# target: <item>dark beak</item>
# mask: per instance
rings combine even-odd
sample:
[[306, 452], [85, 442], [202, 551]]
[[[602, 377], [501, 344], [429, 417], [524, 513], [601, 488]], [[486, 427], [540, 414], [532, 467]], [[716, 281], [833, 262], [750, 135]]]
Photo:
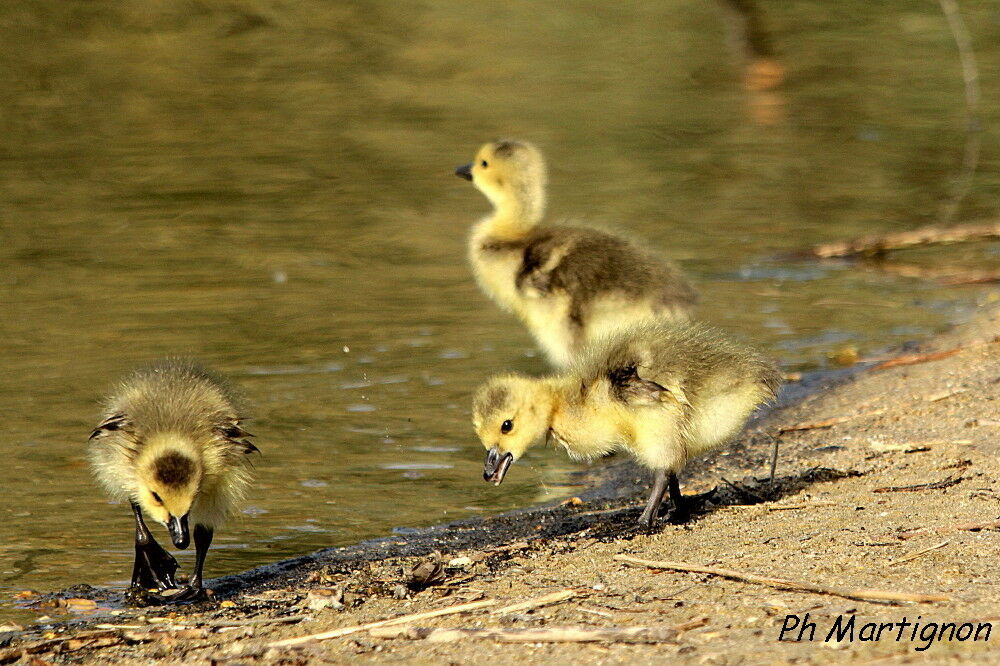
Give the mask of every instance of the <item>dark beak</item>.
[[167, 525], [168, 531], [174, 546], [182, 550], [187, 548], [190, 542], [188, 522], [188, 515], [179, 518], [174, 516], [171, 516]]
[[472, 163], [463, 165], [456, 168], [454, 173], [458, 176], [463, 178], [469, 181], [473, 181], [472, 171], [471, 173]]
[[509, 468], [513, 461], [513, 455], [508, 452], [502, 455], [496, 446], [487, 451], [484, 462], [484, 469], [483, 474], [484, 480], [491, 482], [498, 487], [501, 484]]

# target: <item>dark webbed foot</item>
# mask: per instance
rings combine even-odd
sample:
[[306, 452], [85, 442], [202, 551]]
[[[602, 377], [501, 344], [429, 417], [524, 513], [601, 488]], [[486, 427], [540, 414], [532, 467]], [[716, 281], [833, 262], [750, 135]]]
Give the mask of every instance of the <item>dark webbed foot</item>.
[[672, 524], [683, 524], [688, 522], [692, 516], [686, 506], [679, 509], [675, 508], [667, 515], [666, 520]]
[[171, 595], [167, 598], [167, 603], [194, 602], [208, 600], [210, 597], [207, 591], [201, 587], [193, 587], [189, 585], [183, 588], [175, 594]]
[[176, 588], [154, 592], [133, 585], [126, 593], [124, 599], [126, 605], [140, 607], [165, 605], [183, 603], [190, 603], [209, 600], [210, 596], [205, 589], [186, 586], [182, 588]]
[[196, 559], [193, 573], [187, 586], [179, 589], [161, 590], [159, 594], [146, 593], [147, 604], [155, 604], [160, 605], [165, 604], [203, 601], [210, 598], [209, 594], [202, 586], [202, 582], [204, 563], [214, 535], [213, 529], [200, 524], [194, 528], [194, 541], [196, 549]]
[[133, 586], [137, 585], [145, 589], [154, 589], [163, 590], [177, 588], [175, 575], [178, 568], [178, 564], [175, 558], [155, 541], [151, 539], [147, 544], [136, 544], [136, 563], [138, 578], [133, 574]]
[[131, 582], [131, 587], [146, 590], [154, 588], [161, 590], [177, 588], [175, 576], [178, 566], [174, 557], [160, 546], [149, 531], [142, 518], [141, 511], [137, 504], [132, 503], [132, 508], [135, 521], [135, 559]]

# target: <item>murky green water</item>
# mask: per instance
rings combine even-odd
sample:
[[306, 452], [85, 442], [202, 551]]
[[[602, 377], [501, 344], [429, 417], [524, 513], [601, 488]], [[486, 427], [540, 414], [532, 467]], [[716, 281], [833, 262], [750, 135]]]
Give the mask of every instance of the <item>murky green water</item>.
[[[106, 501], [89, 479], [83, 444], [100, 411], [98, 400], [133, 365], [168, 354], [190, 354], [232, 375], [254, 400], [261, 481], [244, 519], [221, 531], [207, 565], [210, 576], [403, 528], [523, 505], [565, 491], [570, 463], [552, 452], [535, 453], [499, 491], [480, 480], [481, 452], [468, 424], [468, 393], [493, 370], [543, 371], [525, 332], [478, 293], [464, 262], [466, 228], [487, 209], [484, 198], [450, 173], [485, 139], [510, 135], [533, 139], [546, 149], [552, 164], [552, 215], [617, 226], [647, 239], [681, 262], [703, 291], [702, 316], [769, 347], [789, 369], [823, 366], [828, 351], [848, 343], [869, 354], [943, 328], [988, 295], [987, 287], [950, 288], [849, 265], [777, 262], [767, 258], [804, 245], [934, 222], [959, 167], [964, 139], [962, 85], [953, 41], [936, 3], [761, 3], [788, 80], [772, 94], [744, 93], [719, 5], [693, 1], [618, 3], [297, 2], [9, 0], [0, 5], [0, 297], [5, 312], [0, 320], [0, 600], [18, 589], [126, 582], [132, 557], [129, 512]], [[996, 7], [969, 4], [967, 14], [980, 62], [986, 127], [997, 120], [1000, 16]], [[959, 213], [964, 221], [997, 215], [996, 137], [987, 131], [975, 184]], [[915, 263], [995, 266], [1000, 260], [996, 243], [908, 254]]]

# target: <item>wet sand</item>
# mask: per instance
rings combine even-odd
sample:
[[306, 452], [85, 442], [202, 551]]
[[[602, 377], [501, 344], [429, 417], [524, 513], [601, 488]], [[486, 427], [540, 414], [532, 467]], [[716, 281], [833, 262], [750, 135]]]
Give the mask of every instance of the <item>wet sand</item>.
[[[1000, 543], [1000, 306], [993, 303], [966, 325], [904, 353], [915, 363], [856, 369], [805, 390], [791, 384], [782, 405], [755, 421], [732, 448], [691, 464], [681, 486], [697, 507], [694, 518], [685, 525], [659, 524], [649, 533], [633, 527], [648, 487], [647, 475], [626, 461], [612, 462], [594, 481], [594, 489], [567, 503], [472, 520], [319, 552], [212, 581], [213, 600], [191, 606], [120, 609], [118, 595], [86, 586], [23, 600], [54, 618], [25, 628], [0, 627], [0, 664], [34, 656], [47, 661], [127, 664], [161, 660], [168, 662], [285, 663], [373, 661], [431, 663], [570, 663], [658, 663], [668, 659], [701, 664], [870, 662], [893, 663], [996, 660], [1000, 651], [1000, 585], [993, 574]], [[615, 556], [711, 567], [835, 588], [833, 594], [653, 566], [631, 566]], [[289, 646], [278, 641], [471, 603], [470, 610]], [[989, 640], [939, 640], [929, 623], [981, 626], [993, 620], [998, 627]], [[872, 600], [872, 590], [943, 597], [945, 601], [891, 602]], [[780, 631], [808, 613], [814, 640], [793, 641], [799, 630]], [[839, 618], [842, 630], [854, 616], [854, 640], [825, 640]], [[780, 443], [775, 480], [768, 479], [773, 441]]]

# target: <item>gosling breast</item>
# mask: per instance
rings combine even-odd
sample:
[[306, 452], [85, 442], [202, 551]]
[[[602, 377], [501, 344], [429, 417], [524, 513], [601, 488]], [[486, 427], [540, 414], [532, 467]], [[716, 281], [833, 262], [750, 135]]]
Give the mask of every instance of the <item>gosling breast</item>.
[[158, 463], [169, 462], [174, 451], [195, 462], [200, 472], [197, 491], [191, 510], [192, 522], [212, 527], [239, 510], [254, 476], [249, 454], [257, 451], [242, 425], [242, 399], [231, 385], [220, 377], [188, 360], [169, 359], [136, 371], [122, 382], [116, 392], [107, 399], [104, 417], [90, 437], [89, 453], [95, 477], [114, 499], [139, 503], [143, 472], [137, 462], [151, 452], [147, 447], [164, 447]]

